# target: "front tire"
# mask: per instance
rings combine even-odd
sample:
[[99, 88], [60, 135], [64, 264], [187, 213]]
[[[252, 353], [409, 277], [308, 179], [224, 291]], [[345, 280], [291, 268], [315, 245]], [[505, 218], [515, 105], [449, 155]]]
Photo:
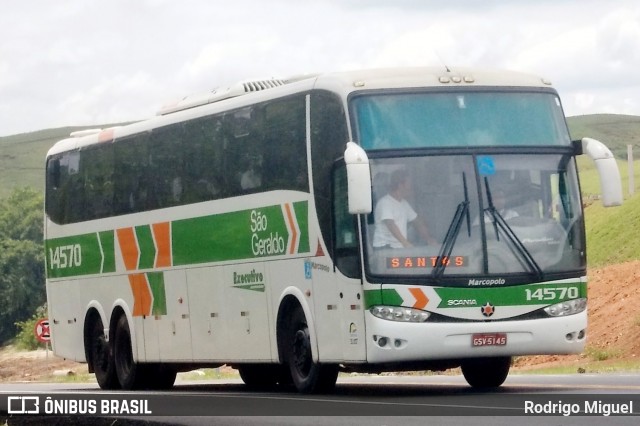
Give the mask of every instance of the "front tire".
[[297, 390], [302, 393], [313, 393], [326, 392], [332, 390], [335, 385], [338, 374], [338, 366], [329, 364], [321, 364], [313, 362], [311, 344], [307, 320], [301, 307], [297, 306], [292, 311], [287, 332], [284, 351], [287, 363], [290, 370], [293, 383]]
[[463, 362], [461, 366], [462, 372], [468, 384], [475, 388], [495, 388], [501, 386], [507, 378], [512, 361], [511, 357], [497, 357], [495, 358], [483, 358], [467, 360]]

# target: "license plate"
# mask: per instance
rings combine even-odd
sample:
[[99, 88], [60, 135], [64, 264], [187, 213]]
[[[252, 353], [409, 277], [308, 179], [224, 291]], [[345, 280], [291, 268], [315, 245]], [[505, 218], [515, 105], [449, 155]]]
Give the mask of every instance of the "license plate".
[[489, 346], [505, 346], [507, 343], [507, 333], [484, 333], [480, 334], [472, 334], [472, 347]]

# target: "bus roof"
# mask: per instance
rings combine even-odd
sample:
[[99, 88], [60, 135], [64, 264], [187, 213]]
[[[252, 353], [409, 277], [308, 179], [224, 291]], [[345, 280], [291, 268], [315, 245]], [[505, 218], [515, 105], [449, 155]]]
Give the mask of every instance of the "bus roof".
[[101, 142], [105, 142], [182, 121], [237, 108], [273, 98], [315, 89], [323, 89], [332, 91], [346, 97], [352, 92], [370, 90], [421, 87], [525, 87], [550, 88], [550, 81], [535, 75], [518, 72], [499, 70], [488, 70], [469, 68], [450, 68], [441, 66], [432, 67], [381, 68], [297, 76], [281, 80], [262, 80], [258, 82], [242, 82], [232, 86], [186, 97], [177, 103], [163, 107], [158, 116], [128, 125], [76, 134], [55, 144], [48, 152], [49, 156]]

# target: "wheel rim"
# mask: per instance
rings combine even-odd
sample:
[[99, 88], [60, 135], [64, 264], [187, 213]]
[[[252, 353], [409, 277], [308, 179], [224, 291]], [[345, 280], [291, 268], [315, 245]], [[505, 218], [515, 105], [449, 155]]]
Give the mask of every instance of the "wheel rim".
[[108, 369], [110, 356], [109, 351], [109, 347], [103, 332], [95, 336], [93, 346], [93, 353], [94, 369], [99, 371], [104, 372]]
[[312, 364], [312, 356], [308, 328], [306, 327], [297, 331], [294, 336], [293, 349], [293, 362], [296, 369], [302, 377], [307, 377], [310, 371]]

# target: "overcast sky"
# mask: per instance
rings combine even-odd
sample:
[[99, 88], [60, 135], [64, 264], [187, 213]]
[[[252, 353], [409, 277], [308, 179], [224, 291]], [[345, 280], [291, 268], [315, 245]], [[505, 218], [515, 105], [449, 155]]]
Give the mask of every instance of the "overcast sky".
[[4, 2], [0, 16], [0, 136], [70, 125], [88, 125], [136, 120], [152, 116], [164, 104], [191, 93], [201, 92], [250, 78], [285, 77], [294, 74], [387, 66], [447, 65], [510, 69], [538, 74], [551, 80], [563, 99], [566, 114], [615, 113], [640, 115], [640, 3], [636, 0], [326, 0], [99, 0], [27, 0]]

